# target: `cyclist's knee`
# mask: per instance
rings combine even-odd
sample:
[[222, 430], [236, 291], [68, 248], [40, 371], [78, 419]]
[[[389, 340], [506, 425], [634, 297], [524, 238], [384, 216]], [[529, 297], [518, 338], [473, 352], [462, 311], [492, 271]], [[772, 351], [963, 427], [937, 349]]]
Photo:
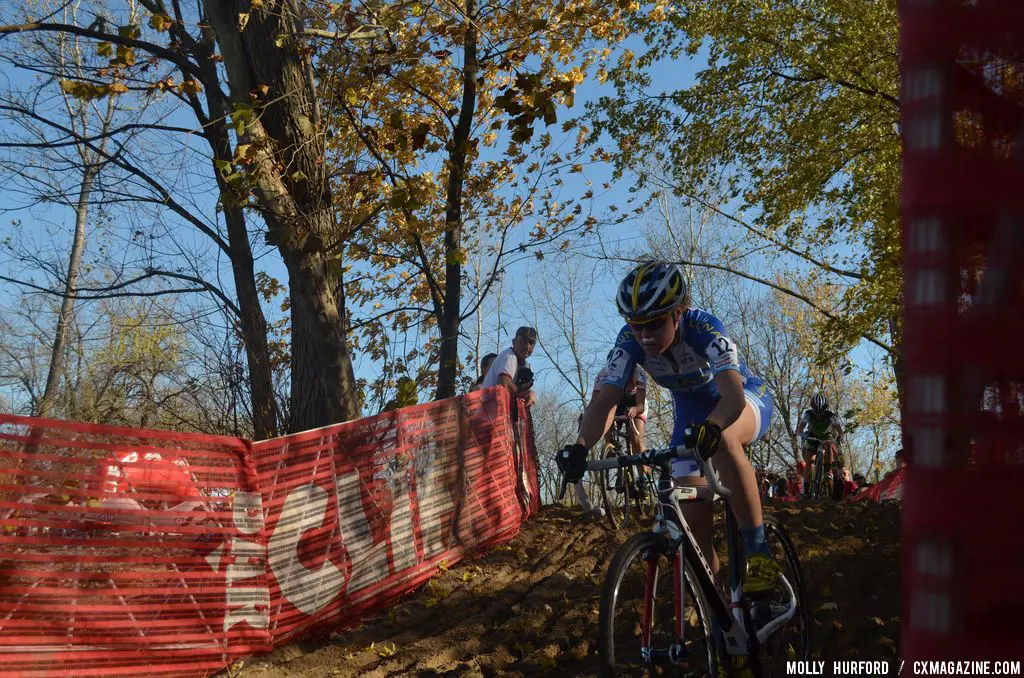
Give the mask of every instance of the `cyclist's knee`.
[[722, 444], [727, 446], [731, 452], [737, 452], [743, 455], [743, 447], [751, 443], [757, 435], [757, 418], [751, 403], [747, 402], [738, 420], [722, 431]]

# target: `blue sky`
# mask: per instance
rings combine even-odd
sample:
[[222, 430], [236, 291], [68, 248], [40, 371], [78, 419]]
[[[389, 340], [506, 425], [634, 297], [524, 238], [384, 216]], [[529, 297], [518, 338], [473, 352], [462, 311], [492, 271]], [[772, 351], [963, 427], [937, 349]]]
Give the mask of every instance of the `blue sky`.
[[[506, 347], [516, 327], [531, 321], [531, 314], [518, 302], [528, 295], [528, 282], [559, 275], [555, 260], [549, 258], [541, 262], [528, 255], [507, 269], [503, 293], [502, 312], [499, 317], [494, 302], [483, 305], [484, 352]], [[630, 266], [620, 263], [598, 266], [599, 273], [587, 290], [585, 303], [590, 321], [581, 337], [581, 344], [593, 351], [593, 365], [601, 361], [621, 323], [614, 310], [613, 301], [616, 284]], [[626, 205], [633, 179], [628, 175], [605, 191], [600, 190], [602, 183], [611, 180], [611, 167], [601, 164], [589, 164], [583, 174], [566, 174], [562, 195], [581, 195], [588, 189], [584, 182], [589, 179], [595, 192], [594, 213], [607, 215], [608, 205]], [[0, 226], [0, 241], [9, 233], [9, 218], [17, 218], [41, 235], [40, 225], [47, 224], [53, 233], [54, 254], [64, 258], [69, 247], [74, 215], [70, 208], [43, 206], [7, 214]], [[650, 70], [656, 89], [673, 90], [686, 87], [705, 63], [700, 55], [693, 60], [657, 64]], [[643, 243], [643, 219], [634, 219], [621, 224], [604, 227], [600, 235], [608, 246], [632, 249]], [[578, 89], [572, 110], [559, 110], [560, 122], [547, 129], [558, 138], [561, 121], [582, 113], [586, 103], [613, 91], [588, 79]], [[211, 222], [215, 221], [213, 193], [204, 190], [204, 182], [209, 183], [209, 168], [198, 165], [194, 175], [186, 175], [186, 180], [196, 188], [196, 206]], [[165, 211], [160, 217], [173, 241], [186, 245], [210, 249], [210, 244], [191, 227], [168, 220]], [[565, 387], [550, 362], [538, 350], [532, 359], [541, 389], [556, 390]], [[265, 246], [259, 251], [258, 269], [284, 282], [288, 278], [276, 251]], [[0, 283], [0, 308], [15, 305], [20, 292], [12, 284]], [[25, 74], [5, 67], [1, 76], [16, 85], [32, 85], [32, 80]], [[371, 379], [375, 376], [375, 366], [363, 356], [356, 355], [357, 375]], [[190, 127], [196, 125], [193, 117], [185, 113], [171, 113], [165, 122]], [[0, 186], [0, 209], [8, 210], [18, 202], [17, 196]], [[219, 257], [219, 276], [226, 291], [232, 289], [226, 260]], [[282, 316], [276, 301], [264, 306], [269, 320], [276, 320]], [[8, 260], [1, 272], [11, 275], [19, 272], [19, 262]], [[594, 248], [591, 244], [571, 247], [581, 259]], [[175, 155], [171, 148], [168, 161], [188, 164], [187, 153]], [[861, 347], [853, 354], [857, 362], [866, 362], [869, 356]], [[542, 341], [552, 330], [541, 325]], [[202, 140], [194, 140], [200, 153], [205, 151]], [[635, 39], [630, 46], [639, 52], [642, 47]], [[140, 228], [149, 231], [155, 224], [141, 223]], [[465, 355], [470, 348], [464, 345], [459, 355]], [[475, 323], [470, 319], [467, 329]]]

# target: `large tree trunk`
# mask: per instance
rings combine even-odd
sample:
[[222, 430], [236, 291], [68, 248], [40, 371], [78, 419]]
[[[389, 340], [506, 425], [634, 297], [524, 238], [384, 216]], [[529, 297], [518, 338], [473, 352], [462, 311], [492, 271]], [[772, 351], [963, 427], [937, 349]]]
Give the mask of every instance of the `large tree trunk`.
[[[337, 235], [325, 158], [324, 136], [318, 124], [311, 64], [303, 55], [302, 22], [296, 0], [267, 1], [255, 10], [247, 0], [203, 0], [220, 47], [235, 104], [255, 107], [255, 116], [246, 125], [240, 141], [250, 145], [248, 173], [260, 213], [268, 225], [268, 240], [278, 247], [288, 270], [292, 301], [292, 405], [289, 426], [291, 431], [309, 429], [360, 416], [351, 359], [338, 297], [341, 263], [334, 254]], [[262, 85], [269, 88], [254, 106], [253, 100]], [[245, 28], [239, 31], [239, 14], [249, 15]]]
[[462, 231], [462, 196], [469, 159], [469, 144], [476, 104], [477, 84], [477, 34], [475, 26], [476, 0], [465, 0], [464, 67], [462, 77], [463, 94], [459, 117], [450, 147], [448, 163], [449, 172], [446, 199], [446, 225], [444, 237], [446, 260], [445, 288], [443, 309], [439, 324], [441, 339], [436, 399], [454, 397], [458, 366], [458, 344], [461, 315], [462, 265], [461, 239]]
[[56, 399], [58, 385], [63, 374], [65, 350], [68, 328], [72, 318], [82, 257], [85, 245], [85, 229], [92, 187], [98, 170], [97, 164], [90, 164], [83, 167], [83, 176], [75, 211], [76, 215], [75, 229], [69, 261], [65, 290], [58, 319], [44, 393], [39, 402], [35, 416], [48, 417]]
[[[245, 346], [249, 384], [252, 402], [253, 434], [256, 441], [278, 436], [278, 421], [268, 340], [268, 326], [263, 312], [255, 279], [255, 266], [243, 210], [229, 198], [234, 194], [220, 172], [215, 172], [222, 198], [233, 278], [240, 315], [239, 319], [240, 331]], [[223, 96], [216, 64], [212, 58], [214, 51], [214, 34], [207, 28], [202, 39], [193, 48], [206, 85], [205, 90], [210, 119], [206, 132], [216, 160], [231, 162], [233, 154], [227, 121], [231, 108]]]

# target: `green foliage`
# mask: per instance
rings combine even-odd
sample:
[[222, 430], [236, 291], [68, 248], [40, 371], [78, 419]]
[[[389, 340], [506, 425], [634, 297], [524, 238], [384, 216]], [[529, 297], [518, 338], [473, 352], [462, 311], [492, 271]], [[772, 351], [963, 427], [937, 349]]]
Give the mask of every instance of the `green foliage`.
[[[560, 174], [585, 163], [584, 133], [572, 135], [573, 122], [562, 126], [566, 141], [560, 145], [555, 127], [560, 107], [571, 105], [576, 87], [584, 81], [588, 70], [608, 57], [593, 39], [616, 41], [626, 36], [621, 7], [591, 0], [571, 4], [519, 1], [478, 9], [471, 27], [456, 5], [382, 3], [374, 20], [389, 30], [391, 52], [358, 48], [327, 53], [317, 62], [328, 141], [328, 159], [334, 168], [336, 208], [349, 234], [343, 260], [353, 269], [345, 277], [346, 302], [352, 311], [353, 346], [384, 366], [370, 398], [376, 401], [400, 373], [414, 374], [422, 390], [430, 387], [435, 374], [420, 374], [414, 363], [425, 364], [428, 372], [437, 373], [438, 330], [447, 302], [448, 277], [452, 269], [480, 265], [485, 279], [510, 231], [521, 227], [524, 237], [514, 239], [525, 248], [543, 245], [592, 228], [583, 210], [592, 195], [564, 196]], [[325, 27], [348, 31], [359, 19], [355, 3], [337, 3], [324, 12]], [[470, 28], [475, 29], [475, 96], [466, 98], [464, 76]], [[476, 308], [460, 300], [457, 313], [464, 321]], [[456, 158], [464, 155], [464, 166], [456, 169]]]
[[[642, 186], [653, 163], [670, 169], [677, 193], [721, 200], [738, 210], [755, 214], [754, 225], [800, 251], [820, 251], [839, 243], [842, 254], [829, 263], [854, 271], [840, 306], [842, 320], [830, 322], [828, 331], [850, 342], [863, 333], [884, 337], [900, 314], [901, 290], [898, 208], [899, 179], [897, 5], [895, 0], [826, 0], [816, 3], [787, 0], [683, 0], [666, 10], [663, 5], [632, 17], [631, 29], [644, 35], [647, 47], [639, 56], [627, 52], [607, 74], [620, 96], [605, 98], [591, 111], [597, 121], [594, 135], [607, 131], [620, 143], [616, 159], [620, 174], [627, 169], [639, 172]], [[672, 61], [706, 55], [706, 64], [692, 87], [649, 97], [636, 97], [635, 87], [654, 91], [650, 67], [657, 62]]]

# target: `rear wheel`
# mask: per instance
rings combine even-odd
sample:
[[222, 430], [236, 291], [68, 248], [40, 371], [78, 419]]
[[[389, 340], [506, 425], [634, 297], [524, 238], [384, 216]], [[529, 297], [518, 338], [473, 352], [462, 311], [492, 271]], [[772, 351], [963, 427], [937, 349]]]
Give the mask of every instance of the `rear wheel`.
[[[657, 541], [648, 533], [635, 534], [620, 547], [610, 565], [603, 585], [600, 609], [598, 636], [599, 658], [602, 676], [674, 676], [703, 677], [715, 675], [715, 654], [710, 632], [707, 603], [696, 586], [696, 578], [689, 564], [682, 565], [687, 587], [683, 604], [683, 660], [677, 665], [668, 660], [668, 649], [678, 642], [675, 631], [674, 563], [661, 553]], [[654, 658], [647, 662], [641, 651], [645, 632], [649, 633], [649, 646]], [[644, 620], [645, 593], [651, 591], [651, 619]]]
[[[793, 589], [796, 599], [796, 611], [793, 617], [767, 639], [759, 653], [763, 677], [786, 676], [786, 661], [806, 661], [811, 659], [810, 629], [811, 625], [809, 606], [806, 601], [803, 577], [795, 549], [783, 525], [772, 515], [764, 517], [765, 536], [774, 558], [780, 567], [783, 576]], [[790, 592], [781, 582], [772, 595], [758, 601], [752, 605], [752, 612], [758, 627], [786, 613], [790, 607]]]

